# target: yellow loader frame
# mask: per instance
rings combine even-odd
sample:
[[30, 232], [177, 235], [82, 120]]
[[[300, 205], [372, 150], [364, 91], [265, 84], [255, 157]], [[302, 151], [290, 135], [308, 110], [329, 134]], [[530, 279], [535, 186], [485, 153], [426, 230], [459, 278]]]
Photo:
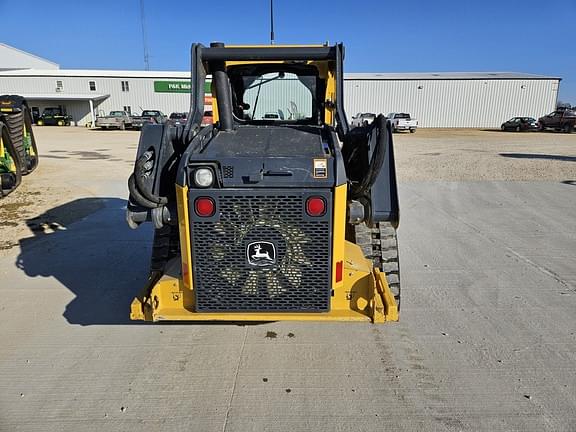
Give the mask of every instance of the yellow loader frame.
[[343, 279], [336, 283], [336, 268], [332, 273], [332, 292], [330, 312], [319, 313], [195, 313], [193, 280], [188, 209], [188, 189], [177, 186], [177, 194], [181, 252], [180, 259], [174, 258], [167, 264], [164, 274], [159, 278], [151, 278], [142, 291], [131, 303], [131, 320], [160, 321], [278, 321], [286, 320], [299, 321], [367, 321], [375, 323], [382, 323], [388, 321], [399, 321], [398, 309], [394, 297], [389, 288], [384, 274], [378, 269], [372, 267], [372, 262], [365, 258], [359, 246], [344, 239], [346, 195], [346, 185], [336, 187], [334, 215], [343, 215], [335, 218], [334, 237], [333, 245], [334, 263], [338, 262], [337, 256], [343, 257]]

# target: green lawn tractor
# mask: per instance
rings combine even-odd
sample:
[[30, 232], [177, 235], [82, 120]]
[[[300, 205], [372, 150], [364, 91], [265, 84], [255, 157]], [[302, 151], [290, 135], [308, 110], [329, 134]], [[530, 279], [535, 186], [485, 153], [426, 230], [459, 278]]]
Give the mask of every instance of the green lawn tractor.
[[39, 126], [70, 126], [72, 120], [72, 116], [66, 114], [65, 110], [59, 107], [49, 107], [44, 109], [42, 114], [40, 118], [38, 119], [36, 124]]

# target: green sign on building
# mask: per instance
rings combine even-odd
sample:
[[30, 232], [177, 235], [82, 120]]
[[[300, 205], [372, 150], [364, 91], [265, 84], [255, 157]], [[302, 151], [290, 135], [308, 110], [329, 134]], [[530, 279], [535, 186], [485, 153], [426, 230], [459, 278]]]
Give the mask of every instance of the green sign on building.
[[[190, 93], [191, 87], [190, 81], [154, 81], [154, 91], [164, 93]], [[206, 81], [205, 86], [205, 93], [211, 93], [211, 83]]]
[[154, 81], [154, 91], [157, 92], [182, 93], [190, 93], [191, 85], [189, 81]]

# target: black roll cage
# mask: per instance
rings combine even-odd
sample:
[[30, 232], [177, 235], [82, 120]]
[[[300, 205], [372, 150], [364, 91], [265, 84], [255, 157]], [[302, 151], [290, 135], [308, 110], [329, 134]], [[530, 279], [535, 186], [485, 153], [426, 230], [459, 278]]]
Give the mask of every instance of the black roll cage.
[[191, 47], [191, 102], [190, 111], [184, 134], [189, 142], [199, 131], [203, 115], [204, 97], [204, 85], [207, 74], [211, 74], [218, 103], [218, 115], [220, 123], [220, 129], [225, 131], [232, 130], [234, 126], [232, 99], [230, 82], [224, 66], [226, 61], [335, 61], [336, 99], [335, 107], [336, 115], [336, 130], [341, 140], [348, 134], [349, 128], [343, 105], [343, 67], [344, 49], [343, 44], [339, 43], [333, 46], [311, 47], [226, 47], [220, 43], [212, 43], [210, 47], [206, 47], [198, 43], [193, 43]]

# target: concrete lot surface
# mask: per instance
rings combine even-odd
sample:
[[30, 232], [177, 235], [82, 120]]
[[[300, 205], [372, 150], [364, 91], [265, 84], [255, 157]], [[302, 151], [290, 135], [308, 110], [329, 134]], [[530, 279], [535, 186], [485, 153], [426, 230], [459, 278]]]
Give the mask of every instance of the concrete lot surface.
[[[41, 155], [40, 167], [19, 190], [0, 203], [0, 431], [370, 431], [383, 430], [480, 431], [575, 431], [576, 423], [576, 134], [507, 134], [485, 131], [423, 131], [395, 136], [401, 204], [400, 253], [403, 288], [401, 322], [388, 325], [285, 322], [258, 324], [143, 324], [128, 321], [129, 303], [145, 281], [151, 241], [151, 226], [132, 231], [125, 224], [126, 179], [132, 166], [139, 133], [44, 127], [36, 129]], [[529, 157], [504, 157], [500, 153], [533, 155]], [[505, 165], [509, 178], [498, 171]]]

